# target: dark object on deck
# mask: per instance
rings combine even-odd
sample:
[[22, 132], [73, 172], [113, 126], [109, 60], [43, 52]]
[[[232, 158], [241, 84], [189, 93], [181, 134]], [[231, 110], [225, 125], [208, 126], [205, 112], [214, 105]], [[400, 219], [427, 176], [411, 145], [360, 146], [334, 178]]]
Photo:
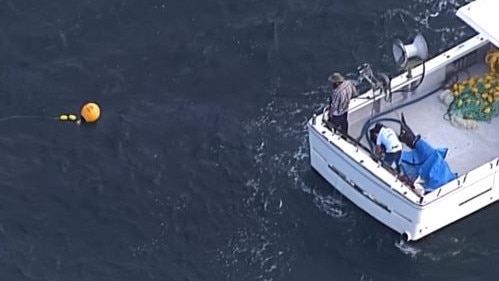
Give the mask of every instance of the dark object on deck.
[[403, 112], [401, 116], [400, 131], [399, 138], [401, 142], [405, 143], [406, 145], [412, 149], [414, 149], [417, 141], [421, 138], [421, 136], [414, 133], [407, 124], [404, 117]]

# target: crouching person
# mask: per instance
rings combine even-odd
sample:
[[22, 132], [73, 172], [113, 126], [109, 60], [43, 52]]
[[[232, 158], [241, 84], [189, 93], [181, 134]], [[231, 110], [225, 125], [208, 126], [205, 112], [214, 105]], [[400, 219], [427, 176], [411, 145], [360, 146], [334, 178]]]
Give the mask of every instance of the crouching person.
[[402, 153], [402, 144], [399, 139], [397, 135], [393, 129], [385, 126], [379, 123], [370, 131], [371, 140], [375, 143], [375, 150], [374, 152], [377, 157], [381, 157], [384, 150], [384, 155], [383, 162], [387, 165], [397, 170], [397, 172], [400, 172], [400, 166], [399, 166]]

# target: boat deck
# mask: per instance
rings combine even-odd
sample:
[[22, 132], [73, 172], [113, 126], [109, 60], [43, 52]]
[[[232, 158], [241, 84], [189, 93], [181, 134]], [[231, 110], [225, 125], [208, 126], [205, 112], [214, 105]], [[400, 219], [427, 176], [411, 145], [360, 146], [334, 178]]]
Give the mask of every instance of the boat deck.
[[[478, 122], [478, 127], [474, 129], [468, 129], [456, 126], [444, 118], [448, 106], [441, 102], [439, 96], [445, 90], [439, 90], [430, 96], [420, 101], [385, 115], [382, 117], [400, 119], [401, 114], [404, 114], [406, 121], [409, 126], [416, 134], [420, 134], [426, 140], [435, 148], [448, 148], [448, 153], [446, 159], [452, 171], [461, 175], [495, 158], [499, 150], [499, 117], [493, 118], [491, 122]], [[365, 118], [354, 118], [354, 120], [350, 120], [349, 133], [355, 137], [359, 136], [363, 125], [370, 116], [365, 116]], [[486, 72], [486, 66], [482, 64], [478, 64], [468, 69], [466, 76], [470, 75], [479, 75]], [[399, 132], [400, 125], [390, 122], [383, 123]], [[362, 143], [367, 145], [367, 140], [363, 138]], [[394, 108], [397, 104], [392, 105]]]

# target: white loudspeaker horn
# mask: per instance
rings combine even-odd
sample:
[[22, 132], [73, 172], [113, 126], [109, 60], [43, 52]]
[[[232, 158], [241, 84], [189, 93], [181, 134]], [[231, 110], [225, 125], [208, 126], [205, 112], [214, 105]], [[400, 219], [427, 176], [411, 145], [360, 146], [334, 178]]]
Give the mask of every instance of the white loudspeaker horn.
[[393, 45], [392, 49], [394, 58], [397, 64], [402, 68], [407, 68], [409, 59], [416, 57], [423, 61], [428, 58], [428, 49], [426, 41], [422, 34], [418, 34], [415, 38], [412, 44], [404, 45], [400, 39], [396, 39]]

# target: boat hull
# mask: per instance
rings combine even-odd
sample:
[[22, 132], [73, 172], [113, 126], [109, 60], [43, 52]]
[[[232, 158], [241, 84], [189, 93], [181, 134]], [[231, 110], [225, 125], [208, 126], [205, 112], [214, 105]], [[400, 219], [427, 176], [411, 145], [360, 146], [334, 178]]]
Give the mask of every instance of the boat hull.
[[[355, 140], [342, 136], [328, 128], [323, 121], [324, 113], [312, 117], [308, 123], [311, 166], [334, 187], [357, 206], [388, 227], [405, 236], [407, 240], [418, 240], [491, 204], [499, 199], [499, 158], [497, 152], [499, 133], [499, 117], [479, 126], [470, 126], [470, 119], [464, 115], [460, 123], [450, 117], [450, 104], [440, 104], [450, 95], [453, 101], [459, 91], [448, 92], [449, 85], [458, 86], [469, 78], [468, 84], [472, 87], [470, 80], [490, 80], [497, 71], [496, 55], [499, 51], [497, 25], [498, 19], [493, 12], [498, 2], [493, 0], [478, 0], [459, 8], [457, 15], [480, 33], [411, 69], [411, 76], [407, 71], [389, 80], [388, 85], [391, 91], [382, 91], [375, 87], [351, 100], [349, 108], [349, 131], [351, 135], [365, 136], [366, 128], [381, 120], [391, 122], [398, 119], [402, 111], [430, 147], [444, 148], [450, 152], [438, 159], [450, 168], [445, 170], [450, 177], [439, 177], [440, 181], [423, 194], [415, 192], [412, 186], [399, 180], [395, 172], [375, 159], [360, 137]], [[436, 177], [441, 166], [436, 165], [426, 167]], [[415, 169], [417, 176], [426, 176], [420, 170]], [[470, 106], [473, 99], [468, 99], [465, 106]], [[492, 102], [490, 97], [486, 99], [490, 107]]]
[[316, 120], [311, 120], [308, 127], [309, 133], [310, 155], [311, 166], [327, 181], [343, 195], [360, 208], [382, 223], [403, 236], [408, 240], [418, 240], [494, 202], [499, 198], [498, 185], [495, 179], [498, 172], [499, 160], [494, 160], [459, 178], [431, 194], [414, 201], [416, 194], [410, 194], [410, 190], [401, 193], [404, 184], [389, 174], [386, 169], [369, 156], [366, 152], [330, 131]]

